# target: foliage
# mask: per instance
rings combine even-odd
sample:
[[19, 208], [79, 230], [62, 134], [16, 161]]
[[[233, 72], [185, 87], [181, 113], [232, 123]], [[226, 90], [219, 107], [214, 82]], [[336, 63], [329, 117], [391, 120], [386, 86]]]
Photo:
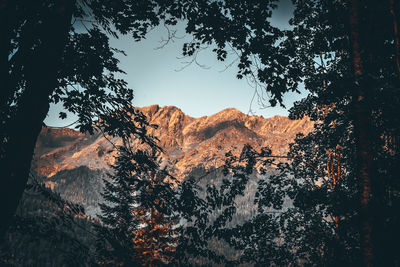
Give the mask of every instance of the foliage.
[[[392, 116], [398, 112], [399, 71], [396, 66], [398, 59], [398, 34], [395, 29], [398, 24], [398, 9], [393, 9], [389, 0], [379, 4], [372, 1], [366, 1], [354, 6], [357, 1], [295, 1], [295, 10], [290, 29], [281, 31], [281, 38], [273, 43], [264, 42], [266, 46], [279, 47], [279, 53], [270, 53], [265, 56], [285, 65], [285, 70], [268, 80], [266, 90], [272, 93], [272, 104], [279, 99], [274, 90], [280, 79], [291, 81], [303, 81], [309, 95], [297, 103], [291, 111], [292, 119], [308, 116], [316, 123], [314, 132], [307, 137], [299, 138], [292, 147], [289, 155], [278, 155], [292, 159], [289, 165], [278, 164], [281, 174], [271, 176], [260, 184], [257, 202], [263, 217], [254, 218], [255, 226], [242, 225], [248, 229], [259, 229], [263, 224], [277, 225], [284, 245], [275, 245], [271, 236], [256, 243], [253, 238], [261, 236], [251, 232], [248, 242], [238, 243], [245, 247], [249, 246], [247, 258], [260, 263], [267, 259], [270, 264], [281, 264], [279, 260], [292, 258], [274, 253], [272, 258], [268, 253], [275, 250], [267, 247], [271, 245], [279, 252], [281, 247], [286, 251], [283, 255], [291, 254], [295, 257], [291, 263], [325, 265], [330, 266], [340, 264], [348, 265], [361, 264], [362, 257], [365, 264], [392, 265], [399, 262], [392, 249], [394, 240], [387, 230], [398, 228], [394, 226], [398, 221], [395, 209], [398, 204], [398, 179], [394, 178], [398, 169], [393, 163], [398, 161], [398, 116]], [[270, 160], [271, 156], [247, 148], [243, 151], [249, 168], [253, 168], [258, 160]], [[250, 64], [259, 70], [274, 71], [275, 64], [258, 64], [269, 50], [265, 48]], [[286, 199], [291, 200], [293, 207], [279, 215], [267, 216], [271, 208], [281, 210]], [[247, 169], [240, 164], [234, 168], [245, 174]], [[362, 64], [362, 72], [355, 70], [355, 63]], [[355, 51], [355, 35], [361, 50]], [[360, 23], [356, 29], [352, 23], [355, 19]], [[289, 91], [291, 87], [286, 87], [283, 92]], [[259, 82], [265, 82], [259, 76]], [[272, 228], [271, 235], [276, 230]]]
[[[358, 182], [355, 178], [354, 155], [354, 140], [351, 122], [348, 118], [348, 104], [341, 105], [337, 104], [327, 114], [325, 108], [314, 108], [313, 115], [320, 120], [315, 125], [315, 129], [307, 136], [298, 136], [287, 156], [272, 155], [266, 148], [259, 152], [248, 146], [244, 148], [240, 158], [228, 154], [227, 169], [237, 175], [249, 175], [253, 169], [265, 176], [260, 180], [255, 200], [259, 214], [245, 223], [236, 227], [230, 231], [230, 243], [238, 249], [245, 249], [241, 261], [252, 262], [259, 266], [272, 265], [283, 265], [352, 266], [361, 264], [361, 248], [359, 232], [360, 211], [359, 188]], [[400, 189], [396, 178], [397, 168], [391, 163], [400, 161], [397, 150], [389, 147], [387, 139], [382, 137], [375, 163], [380, 171], [380, 192], [374, 194], [374, 213], [379, 214], [374, 221], [374, 237], [379, 246], [376, 250], [376, 262], [382, 265], [398, 266], [399, 262], [398, 254], [393, 251], [398, 236], [398, 216], [397, 211], [399, 202], [398, 193]], [[286, 158], [288, 162], [276, 161], [280, 158]], [[330, 119], [334, 118], [334, 124]]]
[[168, 263], [172, 263], [177, 237], [176, 200], [173, 178], [169, 176], [165, 170], [160, 169], [157, 159], [157, 148], [138, 149], [133, 152], [127, 145], [119, 148], [119, 154], [113, 167], [114, 173], [104, 180], [105, 186], [103, 194], [104, 202], [100, 205], [102, 213], [99, 217], [103, 226], [98, 230], [100, 243], [98, 254], [101, 260], [101, 264], [120, 264], [128, 266], [136, 265], [157, 266]]
[[[288, 155], [273, 155], [266, 149], [259, 152], [249, 147], [245, 147], [240, 158], [228, 153], [227, 167], [232, 175], [238, 177], [238, 183], [227, 183], [234, 192], [244, 187], [253, 168], [266, 176], [260, 180], [256, 197], [259, 213], [247, 222], [232, 229], [226, 227], [224, 235], [219, 236], [236, 248], [245, 250], [240, 260], [262, 266], [269, 265], [284, 265], [349, 266], [374, 263], [380, 266], [399, 265], [398, 255], [393, 249], [398, 238], [398, 216], [399, 190], [398, 175], [399, 151], [398, 140], [399, 132], [398, 113], [399, 101], [398, 94], [399, 82], [396, 64], [398, 45], [395, 28], [398, 18], [397, 10], [391, 9], [389, 0], [382, 3], [364, 2], [358, 6], [362, 25], [355, 30], [360, 35], [361, 55], [364, 73], [359, 77], [354, 74], [353, 38], [349, 22], [349, 4], [345, 1], [295, 1], [294, 17], [291, 21], [292, 29], [280, 31], [279, 39], [264, 45], [279, 48], [278, 53], [269, 53], [268, 47], [264, 49], [248, 64], [258, 71], [272, 71], [277, 67], [273, 64], [262, 65], [262, 55], [285, 65], [285, 70], [271, 77], [266, 84], [266, 90], [272, 93], [272, 103], [279, 101], [275, 89], [280, 79], [291, 81], [303, 81], [309, 95], [294, 105], [290, 115], [294, 120], [308, 115], [315, 123], [315, 129], [309, 136], [298, 136]], [[373, 258], [365, 254], [365, 230], [362, 225], [370, 227], [373, 250]], [[222, 203], [229, 209], [234, 203], [225, 203], [226, 190], [213, 190], [216, 203]], [[372, 164], [371, 168], [366, 171], [371, 180], [371, 186], [362, 180], [366, 177], [359, 174], [361, 164]], [[371, 146], [366, 149], [359, 146], [362, 132]], [[360, 152], [372, 158], [369, 162], [360, 156]], [[245, 44], [251, 44], [251, 30], [247, 38]], [[287, 158], [289, 163], [276, 161], [280, 158]], [[229, 220], [232, 214], [225, 214], [225, 220]], [[267, 172], [275, 165], [275, 173]], [[289, 91], [291, 87], [284, 88], [282, 92]], [[229, 38], [229, 30], [224, 37]], [[265, 81], [259, 76], [260, 83]], [[365, 102], [358, 105], [360, 99]], [[367, 124], [360, 124], [367, 119]]]

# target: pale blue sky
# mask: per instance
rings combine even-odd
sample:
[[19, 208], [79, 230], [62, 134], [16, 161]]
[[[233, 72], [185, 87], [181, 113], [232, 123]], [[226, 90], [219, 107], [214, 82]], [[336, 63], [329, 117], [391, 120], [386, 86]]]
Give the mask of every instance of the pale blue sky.
[[[229, 62], [219, 62], [210, 49], [201, 52], [198, 57], [198, 61], [210, 68], [204, 69], [194, 63], [183, 69], [185, 59], [179, 59], [183, 43], [190, 40], [190, 36], [185, 35], [183, 23], [178, 26], [177, 36], [184, 37], [183, 39], [177, 39], [160, 49], [156, 48], [160, 46], [160, 41], [168, 35], [165, 27], [159, 27], [150, 32], [146, 40], [136, 43], [129, 37], [125, 36], [118, 39], [111, 39], [111, 45], [126, 52], [127, 56], [119, 56], [121, 67], [127, 74], [122, 76], [128, 83], [129, 87], [134, 89], [135, 95], [133, 105], [140, 107], [156, 104], [161, 106], [174, 105], [190, 116], [199, 117], [216, 113], [226, 108], [233, 107], [245, 113], [249, 112], [252, 97], [255, 90], [247, 83], [245, 79], [241, 80], [236, 79], [237, 67], [233, 66], [223, 71]], [[254, 114], [269, 117], [276, 115], [287, 115], [287, 110], [278, 107], [262, 109], [255, 100], [251, 106]], [[284, 1], [284, 8], [278, 8], [272, 22], [281, 27], [287, 27], [287, 22], [292, 11], [287, 6], [288, 1]], [[50, 126], [63, 126], [72, 122], [75, 118], [71, 117], [63, 121], [58, 118], [59, 107], [52, 106], [45, 123]], [[294, 100], [301, 99], [301, 95], [292, 93], [286, 95], [285, 102], [289, 108]]]

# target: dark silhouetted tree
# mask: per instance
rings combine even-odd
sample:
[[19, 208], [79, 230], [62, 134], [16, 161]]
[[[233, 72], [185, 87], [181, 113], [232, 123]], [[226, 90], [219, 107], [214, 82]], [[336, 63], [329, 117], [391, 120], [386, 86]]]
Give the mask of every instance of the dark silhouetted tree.
[[[398, 118], [399, 109], [398, 48], [398, 3], [392, 2], [355, 1], [294, 1], [294, 15], [290, 22], [291, 28], [285, 31], [271, 26], [267, 20], [273, 4], [268, 2], [254, 4], [258, 8], [250, 8], [247, 1], [223, 3], [217, 2], [225, 12], [211, 18], [205, 27], [193, 27], [195, 35], [210, 45], [214, 40], [222, 59], [233, 49], [240, 59], [238, 79], [246, 75], [259, 86], [271, 94], [270, 105], [282, 103], [282, 96], [285, 92], [298, 90], [299, 83], [303, 82], [309, 95], [296, 104], [291, 116], [298, 118], [307, 115], [316, 121], [321, 119], [320, 113], [326, 113], [325, 124], [333, 127], [342, 123], [348, 126], [348, 139], [339, 140], [337, 136], [329, 134], [328, 127], [321, 128], [321, 135], [326, 137], [326, 143], [336, 141], [328, 146], [325, 157], [335, 157], [341, 150], [352, 151], [345, 156], [351, 158], [352, 165], [346, 170], [352, 173], [348, 178], [357, 182], [348, 188], [349, 199], [358, 199], [358, 205], [354, 204], [357, 216], [359, 245], [362, 249], [360, 259], [366, 267], [384, 260], [384, 251], [380, 249], [379, 240], [383, 237], [380, 233], [385, 222], [379, 211], [394, 201], [387, 198], [397, 186], [397, 181], [392, 178], [392, 174], [397, 168], [382, 162], [398, 162], [398, 147], [396, 143], [399, 135]], [[185, 47], [188, 54], [195, 54], [197, 45]], [[220, 29], [224, 34], [208, 36], [211, 29]], [[385, 139], [391, 148], [390, 156], [381, 139]], [[333, 113], [342, 114], [345, 122], [330, 114], [333, 109]], [[316, 164], [316, 166], [328, 164], [331, 159]], [[341, 142], [345, 142], [350, 146], [342, 147]], [[342, 183], [349, 182], [346, 177]], [[328, 169], [332, 172], [332, 164]]]
[[[255, 198], [259, 214], [245, 223], [227, 231], [225, 237], [235, 248], [245, 250], [241, 261], [254, 263], [261, 266], [274, 264], [281, 265], [355, 266], [362, 265], [365, 258], [359, 226], [364, 219], [359, 194], [359, 182], [356, 178], [357, 168], [354, 163], [356, 157], [354, 133], [351, 117], [352, 108], [350, 101], [337, 102], [329, 106], [317, 106], [312, 102], [305, 101], [295, 105], [291, 116], [296, 116], [300, 110], [307, 110], [307, 114], [315, 121], [314, 131], [306, 136], [298, 136], [287, 155], [274, 155], [267, 149], [257, 151], [246, 145], [241, 156], [237, 157], [228, 154], [227, 169], [234, 174], [238, 173], [248, 177], [252, 170], [264, 175], [260, 180]], [[373, 195], [373, 204], [371, 213], [375, 215], [373, 222], [374, 230], [371, 234], [374, 242], [374, 264], [381, 266], [397, 266], [400, 260], [394, 248], [400, 234], [398, 230], [399, 216], [396, 211], [400, 205], [398, 171], [399, 155], [396, 143], [383, 134], [386, 129], [379, 127], [385, 120], [377, 114], [373, 121], [374, 129], [373, 134], [379, 134], [381, 138], [374, 146], [374, 159], [381, 181], [376, 185], [380, 192]]]
[[[107, 32], [111, 34], [133, 34], [135, 38], [140, 39], [146, 31], [147, 27], [155, 22], [151, 17], [153, 5], [147, 1], [137, 5], [122, 0], [116, 5], [99, 1], [13, 1], [5, 0], [0, 3], [0, 16], [2, 21], [0, 30], [1, 72], [0, 80], [2, 80], [0, 101], [1, 123], [0, 130], [1, 142], [0, 167], [2, 174], [0, 182], [0, 211], [2, 218], [0, 225], [0, 235], [3, 235], [18, 204], [26, 183], [36, 140], [48, 111], [50, 103], [62, 103], [64, 109], [78, 116], [77, 126], [80, 130], [92, 132], [96, 120], [100, 118], [111, 128], [116, 129], [116, 118], [108, 118], [106, 114], [128, 107], [133, 97], [132, 91], [123, 80], [117, 79], [115, 75], [122, 72], [118, 67], [118, 61], [114, 55], [119, 51], [109, 46]], [[138, 18], [135, 14], [148, 11], [146, 16]], [[64, 118], [67, 113], [61, 112], [59, 117]]]
[[112, 168], [114, 173], [104, 180], [105, 184], [103, 195], [105, 202], [100, 205], [102, 213], [99, 217], [102, 223], [99, 229], [99, 244], [98, 253], [101, 264], [106, 264], [130, 266], [136, 265], [151, 266], [159, 266], [175, 262], [174, 253], [177, 245], [178, 233], [178, 222], [177, 217], [178, 211], [176, 202], [177, 198], [175, 189], [176, 181], [164, 170], [160, 168], [158, 159], [160, 151], [158, 147], [144, 144], [135, 149], [128, 142], [124, 142], [124, 146], [119, 147], [119, 153]]

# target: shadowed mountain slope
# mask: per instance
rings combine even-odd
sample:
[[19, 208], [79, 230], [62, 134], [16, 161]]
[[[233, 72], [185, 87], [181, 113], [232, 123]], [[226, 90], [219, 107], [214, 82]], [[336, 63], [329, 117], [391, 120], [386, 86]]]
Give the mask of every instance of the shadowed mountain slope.
[[[163, 163], [171, 168], [177, 178], [184, 179], [187, 175], [217, 168], [223, 165], [225, 158], [225, 154], [229, 149], [238, 151], [247, 143], [254, 147], [269, 146], [275, 155], [284, 155], [288, 151], [289, 145], [294, 139], [297, 133], [301, 132], [305, 134], [312, 130], [313, 124], [308, 119], [298, 120], [291, 120], [286, 117], [278, 116], [267, 118], [260, 116], [249, 116], [233, 108], [228, 108], [214, 115], [195, 118], [185, 115], [179, 108], [172, 106], [161, 107], [157, 105], [139, 108], [149, 119], [151, 123], [160, 126], [156, 129], [151, 129], [149, 132], [160, 139], [160, 146], [164, 149]], [[57, 191], [64, 197], [74, 202], [83, 203], [90, 214], [94, 214], [98, 211], [95, 203], [99, 198], [101, 189], [102, 179], [110, 169], [109, 165], [113, 163], [116, 152], [114, 148], [102, 134], [86, 135], [70, 129], [56, 129], [45, 127], [39, 137], [32, 166], [32, 170], [38, 175], [44, 178], [46, 185]], [[118, 145], [121, 141], [116, 138], [111, 138], [111, 141]], [[83, 179], [87, 181], [79, 181]]]

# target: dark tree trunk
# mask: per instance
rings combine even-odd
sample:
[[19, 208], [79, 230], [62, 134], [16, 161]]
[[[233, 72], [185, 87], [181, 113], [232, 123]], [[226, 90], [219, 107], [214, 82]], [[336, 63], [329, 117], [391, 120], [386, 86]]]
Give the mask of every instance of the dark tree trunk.
[[372, 147], [371, 124], [371, 112], [369, 103], [369, 95], [367, 83], [364, 78], [365, 76], [363, 65], [363, 53], [360, 35], [360, 8], [358, 0], [351, 0], [350, 5], [350, 37], [352, 52], [352, 58], [354, 77], [355, 78], [353, 91], [352, 104], [353, 113], [354, 133], [356, 148], [356, 155], [357, 159], [356, 166], [357, 170], [356, 175], [360, 189], [360, 199], [361, 203], [360, 218], [360, 233], [362, 252], [363, 266], [372, 266], [374, 258], [374, 249], [372, 236], [373, 214], [372, 216], [371, 202], [372, 188], [371, 184], [372, 174]]
[[43, 122], [49, 110], [49, 98], [54, 91], [58, 83], [57, 79], [58, 71], [61, 67], [62, 58], [62, 54], [66, 44], [72, 16], [73, 1], [63, 0], [65, 1], [56, 1], [56, 5], [51, 8], [44, 8], [40, 15], [44, 22], [36, 32], [29, 34], [35, 38], [39, 37], [41, 42], [25, 60], [24, 73], [26, 82], [23, 93], [17, 103], [17, 111], [12, 121], [7, 127], [7, 131], [8, 139], [4, 146], [4, 154], [0, 161], [1, 170], [2, 176], [0, 182], [0, 215], [2, 219], [0, 221], [0, 236], [3, 237], [14, 215], [28, 179], [32, 159], [36, 141], [42, 127]]

